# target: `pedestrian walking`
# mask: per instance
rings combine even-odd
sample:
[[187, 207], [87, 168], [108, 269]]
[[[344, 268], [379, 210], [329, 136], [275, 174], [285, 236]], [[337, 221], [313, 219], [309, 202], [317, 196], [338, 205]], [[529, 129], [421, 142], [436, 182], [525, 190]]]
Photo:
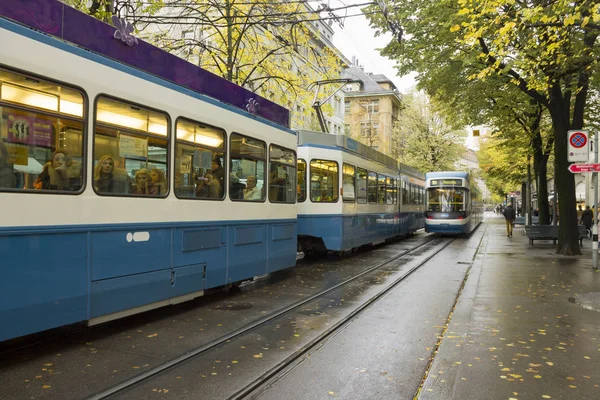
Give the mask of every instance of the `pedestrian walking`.
[[504, 216], [506, 221], [507, 237], [512, 237], [513, 227], [515, 219], [515, 211], [511, 204], [508, 204], [505, 209], [503, 213]]
[[580, 221], [581, 224], [585, 225], [588, 234], [591, 238], [591, 228], [593, 221], [593, 213], [589, 206], [586, 206], [586, 208], [582, 213], [582, 215]]

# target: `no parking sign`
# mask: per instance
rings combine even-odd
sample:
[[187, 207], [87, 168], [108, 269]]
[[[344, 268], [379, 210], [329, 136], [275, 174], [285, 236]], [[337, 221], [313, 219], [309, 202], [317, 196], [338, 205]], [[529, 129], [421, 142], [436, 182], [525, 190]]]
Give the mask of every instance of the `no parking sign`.
[[578, 130], [570, 130], [567, 135], [568, 139], [568, 161], [571, 162], [588, 161], [589, 155], [589, 148], [588, 131]]

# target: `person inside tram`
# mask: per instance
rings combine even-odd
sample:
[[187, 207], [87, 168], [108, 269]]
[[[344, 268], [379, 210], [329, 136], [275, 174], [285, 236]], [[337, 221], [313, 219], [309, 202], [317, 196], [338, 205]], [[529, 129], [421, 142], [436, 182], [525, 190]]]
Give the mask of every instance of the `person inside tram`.
[[135, 187], [134, 192], [135, 194], [154, 195], [158, 195], [158, 187], [153, 184], [150, 172], [146, 169], [141, 169], [136, 172], [135, 179]]
[[229, 191], [231, 199], [243, 199], [244, 197], [244, 192], [243, 192], [246, 187], [242, 182], [241, 184], [239, 177], [232, 171], [230, 174], [230, 187]]
[[157, 168], [155, 168], [150, 171], [150, 176], [152, 183], [156, 189], [156, 195], [165, 195], [167, 191], [167, 182], [165, 172]]
[[50, 190], [79, 190], [81, 187], [81, 166], [73, 162], [73, 161], [63, 150], [58, 150], [53, 153], [50, 161], [45, 164], [41, 173], [38, 178], [38, 186], [35, 188]]
[[197, 179], [196, 196], [201, 198], [205, 198], [216, 199], [221, 198], [221, 187], [219, 182], [214, 175], [212, 171], [207, 171], [204, 176]]
[[[211, 164], [211, 169], [214, 179], [216, 179], [219, 185], [219, 188], [223, 189], [224, 181], [224, 170], [221, 164], [221, 161], [219, 157], [214, 157]], [[222, 195], [222, 192], [220, 192], [218, 196], [219, 199]]]
[[257, 178], [254, 176], [248, 176], [246, 180], [246, 189], [244, 189], [244, 200], [261, 200], [261, 193], [260, 189], [256, 186], [257, 184]]
[[99, 193], [126, 194], [131, 193], [131, 181], [125, 170], [119, 168], [115, 168], [115, 163], [113, 157], [109, 155], [103, 155], [100, 159], [94, 169], [94, 188]]
[[329, 202], [333, 201], [332, 198], [332, 197], [328, 192], [327, 190], [322, 190], [321, 192], [320, 201], [323, 202]]
[[0, 141], [0, 188], [15, 188], [17, 183], [17, 179], [12, 165], [9, 161], [10, 159], [8, 151], [4, 143]]

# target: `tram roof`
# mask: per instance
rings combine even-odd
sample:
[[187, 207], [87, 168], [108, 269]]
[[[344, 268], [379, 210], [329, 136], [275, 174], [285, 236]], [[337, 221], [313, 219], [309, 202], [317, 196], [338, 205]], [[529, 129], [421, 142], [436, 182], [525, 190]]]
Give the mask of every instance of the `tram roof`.
[[[180, 58], [139, 39], [137, 45], [131, 46], [115, 38], [115, 27], [81, 12], [56, 0], [0, 0], [0, 18], [11, 20], [34, 30], [42, 32], [77, 46], [174, 83], [177, 85], [246, 111], [253, 108], [256, 113], [247, 113], [251, 118], [255, 115], [285, 127], [289, 128], [289, 110], [248, 90]], [[257, 101], [258, 107], [249, 106], [249, 100]]]
[[469, 173], [465, 171], [439, 171], [435, 172], [428, 172], [426, 175], [426, 179], [435, 178], [459, 178], [468, 179], [469, 177]]
[[337, 135], [320, 132], [304, 130], [298, 130], [298, 146], [305, 146], [337, 147], [349, 152], [356, 154], [365, 158], [382, 164], [390, 168], [398, 170], [402, 173], [412, 176], [419, 179], [424, 179], [423, 174], [415, 169], [400, 163], [395, 159], [345, 135]]

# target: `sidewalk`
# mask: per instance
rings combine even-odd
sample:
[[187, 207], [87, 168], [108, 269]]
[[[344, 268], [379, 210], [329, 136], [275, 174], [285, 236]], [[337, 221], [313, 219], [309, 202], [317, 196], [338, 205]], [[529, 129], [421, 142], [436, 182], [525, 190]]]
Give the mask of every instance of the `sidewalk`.
[[584, 239], [581, 257], [556, 256], [552, 241], [536, 241], [532, 248], [521, 226], [516, 227], [512, 238], [506, 237], [504, 218], [492, 215], [479, 229], [487, 229], [471, 271], [420, 393], [419, 399], [600, 399], [600, 274], [592, 270], [592, 242]]

